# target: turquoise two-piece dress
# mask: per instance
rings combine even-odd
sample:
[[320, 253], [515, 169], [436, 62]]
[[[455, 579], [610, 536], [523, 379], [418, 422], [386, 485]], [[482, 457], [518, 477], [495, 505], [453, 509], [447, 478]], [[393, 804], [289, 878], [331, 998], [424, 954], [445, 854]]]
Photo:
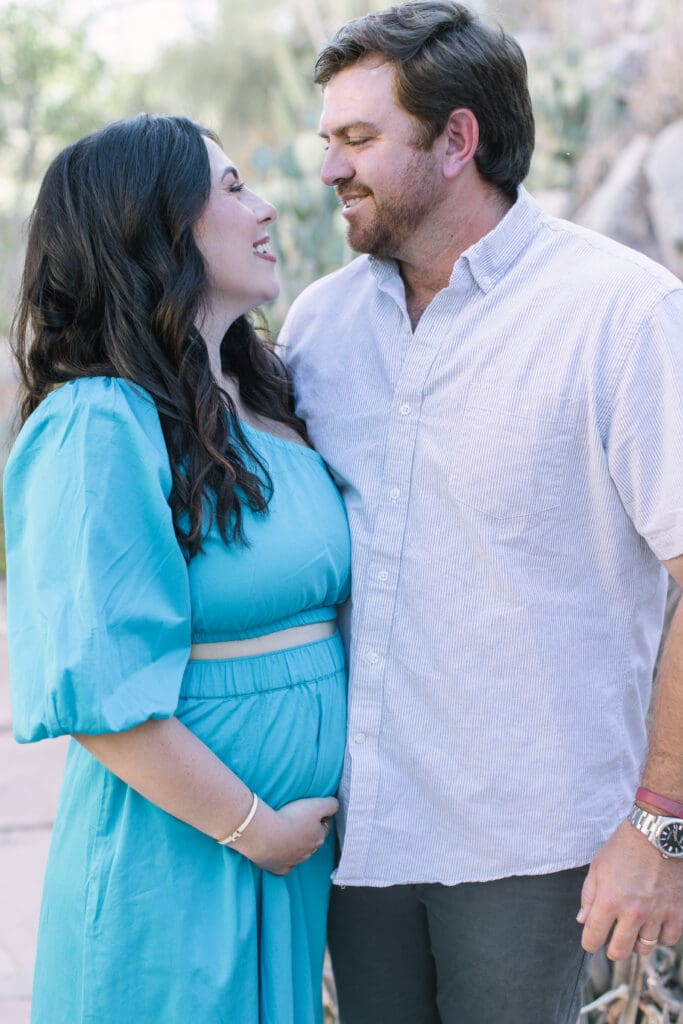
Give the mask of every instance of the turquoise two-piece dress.
[[[190, 643], [240, 639], [335, 617], [335, 606], [348, 596], [349, 540], [342, 502], [319, 455], [304, 446], [243, 425], [251, 445], [267, 465], [275, 488], [267, 514], [244, 513], [248, 546], [224, 544], [214, 527], [201, 553], [187, 562], [176, 540], [169, 503], [171, 474], [157, 411], [148, 393], [118, 378], [89, 378], [66, 384], [50, 395], [29, 418], [16, 441], [5, 474], [10, 669], [15, 737], [23, 743], [72, 732], [93, 734], [126, 730], [148, 719], [175, 716], [208, 745], [261, 798], [276, 808], [296, 798], [335, 794], [342, 765], [345, 725], [345, 669], [339, 635], [274, 653], [226, 660], [188, 661]], [[286, 876], [274, 876], [147, 801], [71, 740], [45, 880], [33, 995], [32, 1024], [312, 1024], [321, 1020], [321, 975], [333, 840]]]

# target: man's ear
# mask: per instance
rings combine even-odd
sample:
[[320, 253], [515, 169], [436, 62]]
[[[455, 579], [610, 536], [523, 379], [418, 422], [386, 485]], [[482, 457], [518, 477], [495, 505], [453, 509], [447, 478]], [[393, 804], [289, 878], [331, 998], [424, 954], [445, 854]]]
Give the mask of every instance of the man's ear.
[[445, 179], [452, 179], [458, 176], [466, 166], [472, 162], [478, 146], [479, 138], [479, 131], [478, 122], [474, 114], [468, 108], [462, 108], [451, 111], [442, 135], [443, 149], [443, 171]]

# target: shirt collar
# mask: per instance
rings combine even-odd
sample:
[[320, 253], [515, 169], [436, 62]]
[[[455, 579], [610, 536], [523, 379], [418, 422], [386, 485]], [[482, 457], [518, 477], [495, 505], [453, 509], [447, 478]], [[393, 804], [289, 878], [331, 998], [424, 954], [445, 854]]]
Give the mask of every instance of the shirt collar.
[[498, 224], [489, 232], [471, 246], [459, 258], [465, 260], [475, 281], [481, 290], [486, 293], [491, 290], [515, 262], [537, 230], [539, 220], [543, 215], [543, 210], [521, 185], [518, 190], [517, 200]]
[[[455, 263], [449, 284], [453, 283], [461, 261], [465, 262], [476, 284], [485, 293], [491, 290], [517, 259], [536, 230], [543, 211], [539, 205], [524, 188], [519, 186], [517, 200], [496, 227], [463, 252]], [[390, 293], [403, 294], [403, 283], [395, 260], [369, 256], [369, 264], [379, 288]]]

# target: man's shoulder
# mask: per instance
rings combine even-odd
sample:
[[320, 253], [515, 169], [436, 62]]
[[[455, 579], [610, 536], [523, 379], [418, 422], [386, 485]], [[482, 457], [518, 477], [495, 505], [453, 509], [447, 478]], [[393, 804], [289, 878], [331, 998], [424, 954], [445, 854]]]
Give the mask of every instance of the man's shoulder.
[[342, 321], [347, 321], [356, 315], [358, 304], [363, 305], [367, 297], [367, 288], [373, 286], [374, 281], [368, 256], [362, 255], [355, 258], [348, 264], [338, 270], [318, 279], [304, 289], [292, 304], [286, 317], [278, 338], [279, 353], [292, 372], [302, 354], [312, 347], [319, 358], [330, 345], [336, 345], [337, 329]]
[[322, 312], [329, 311], [329, 306], [345, 300], [354, 294], [360, 286], [371, 283], [372, 277], [370, 266], [370, 258], [366, 255], [359, 255], [346, 265], [339, 269], [318, 279], [304, 289], [292, 305], [290, 315]]
[[594, 287], [614, 285], [621, 289], [626, 288], [632, 289], [634, 297], [648, 292], [650, 300], [683, 288], [682, 282], [668, 269], [648, 256], [605, 235], [571, 221], [545, 215], [542, 221], [542, 231], [546, 232], [547, 243], [555, 249], [559, 260], [572, 261], [572, 273], [592, 283]]

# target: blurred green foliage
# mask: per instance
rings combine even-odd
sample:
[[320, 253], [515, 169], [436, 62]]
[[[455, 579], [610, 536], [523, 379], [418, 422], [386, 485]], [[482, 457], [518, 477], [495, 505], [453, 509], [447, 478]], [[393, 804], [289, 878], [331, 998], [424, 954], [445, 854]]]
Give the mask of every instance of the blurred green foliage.
[[40, 3], [9, 2], [0, 8], [0, 254], [0, 333], [7, 330], [22, 257], [22, 231], [26, 216], [34, 199], [40, 178], [49, 160], [59, 148], [98, 126], [117, 104], [114, 81], [101, 58], [87, 48], [84, 29], [66, 25], [55, 1]]
[[244, 6], [220, 0], [215, 23], [166, 48], [150, 68], [140, 73], [108, 65], [88, 47], [86, 28], [67, 26], [55, 0], [46, 2], [25, 1], [0, 4], [0, 253], [0, 334], [7, 332], [20, 274], [23, 227], [48, 162], [60, 147], [104, 123], [142, 111], [187, 115], [218, 132], [224, 145], [251, 185], [277, 204], [281, 218], [273, 233], [280, 258], [282, 294], [268, 318], [277, 328], [288, 304], [308, 281], [335, 268], [347, 257], [336, 200], [318, 181], [323, 144], [315, 136], [320, 99], [312, 80], [313, 56], [339, 23], [385, 4], [380, 0], [309, 0], [253, 0]]

